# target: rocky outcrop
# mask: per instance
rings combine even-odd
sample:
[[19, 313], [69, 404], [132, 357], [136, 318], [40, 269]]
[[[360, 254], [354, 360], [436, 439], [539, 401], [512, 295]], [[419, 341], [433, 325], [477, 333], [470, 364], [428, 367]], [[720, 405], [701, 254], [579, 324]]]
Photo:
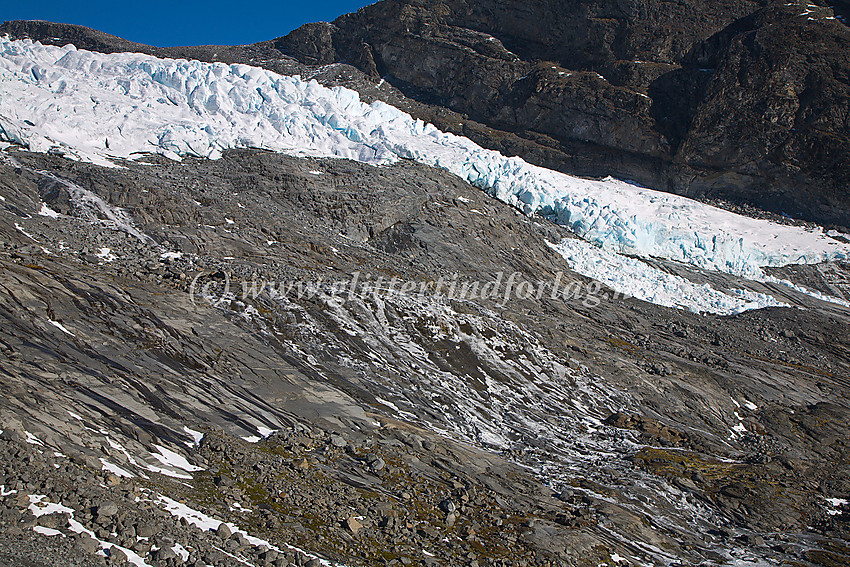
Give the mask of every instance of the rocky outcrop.
[[374, 76], [380, 75], [417, 101], [445, 107], [487, 126], [463, 132], [484, 145], [578, 175], [615, 175], [688, 196], [727, 199], [825, 223], [850, 224], [846, 158], [850, 141], [847, 130], [847, 44], [850, 32], [839, 16], [847, 7], [760, 1], [711, 3], [693, 0], [673, 4], [651, 0], [605, 3], [588, 0], [525, 3], [498, 1], [471, 3], [460, 0], [433, 3], [416, 0], [386, 0], [327, 24], [310, 24], [274, 42], [279, 49], [308, 64], [349, 63]]
[[[812, 218], [835, 220], [847, 218], [850, 153], [850, 33], [829, 9], [780, 4], [771, 6], [721, 32], [692, 53], [686, 64], [692, 69], [706, 67], [712, 70], [712, 78], [681, 142], [677, 158], [696, 168], [720, 170], [725, 175], [715, 182], [718, 191], [747, 197], [758, 206], [770, 207], [770, 201], [787, 206], [805, 199], [813, 199], [807, 209]], [[738, 174], [762, 183], [762, 192], [748, 196], [741, 193], [747, 189], [730, 176]]]

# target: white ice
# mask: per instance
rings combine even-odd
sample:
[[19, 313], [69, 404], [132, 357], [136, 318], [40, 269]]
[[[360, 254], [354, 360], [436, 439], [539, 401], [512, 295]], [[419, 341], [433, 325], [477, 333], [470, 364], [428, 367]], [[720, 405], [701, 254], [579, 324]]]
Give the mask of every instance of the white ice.
[[[562, 255], [573, 270], [601, 282], [616, 292], [660, 305], [688, 310], [697, 313], [705, 312], [724, 315], [736, 314], [747, 310], [782, 305], [771, 296], [742, 290], [717, 291], [708, 284], [701, 285], [651, 266], [639, 259], [620, 255], [578, 239], [566, 239], [550, 246]], [[614, 298], [596, 296], [599, 301], [610, 300]]]
[[830, 505], [831, 509], [827, 510], [828, 515], [834, 516], [837, 515], [841, 515], [844, 511], [840, 508], [850, 505], [850, 501], [845, 499], [835, 498], [827, 498], [826, 501]]
[[110, 248], [106, 247], [101, 247], [95, 255], [95, 256], [105, 262], [111, 262], [117, 258], [112, 252]]
[[203, 439], [205, 435], [201, 432], [193, 430], [188, 427], [184, 426], [184, 431], [192, 437], [193, 441], [192, 443], [188, 443], [188, 445], [193, 446], [198, 446]]
[[119, 477], [123, 477], [128, 478], [134, 477], [135, 475], [109, 462], [102, 458], [101, 457], [100, 461], [102, 465], [102, 469], [114, 474]]
[[[91, 191], [47, 171], [24, 168], [32, 172], [51, 179], [55, 182], [64, 186], [68, 192], [73, 203], [79, 215], [93, 222], [97, 222], [114, 229], [123, 231], [143, 241], [149, 241], [150, 237], [144, 234], [135, 227], [131, 216], [127, 211], [109, 204], [96, 194]], [[0, 87], [0, 108], [2, 108], [2, 87]], [[0, 111], [0, 129], [2, 129], [2, 111]], [[0, 77], [2, 77], [2, 69], [0, 69]]]
[[241, 437], [243, 440], [249, 443], [257, 443], [262, 440], [277, 432], [277, 430], [273, 430], [263, 426], [257, 426], [258, 435], [246, 436]]
[[52, 320], [48, 320], [49, 323], [61, 331], [73, 337], [76, 335], [70, 331], [60, 323], [56, 321]]
[[37, 213], [41, 216], [52, 218], [57, 218], [61, 216], [59, 213], [50, 209], [48, 205], [42, 202], [41, 210]]
[[[128, 558], [129, 562], [138, 567], [150, 567], [139, 555], [129, 549], [98, 539], [92, 531], [87, 529], [74, 518], [75, 510], [59, 503], [54, 503], [48, 502], [46, 495], [30, 495], [30, 504], [29, 508], [36, 517], [44, 515], [59, 513], [67, 513], [71, 516], [68, 524], [68, 528], [71, 532], [79, 534], [84, 532], [97, 541], [101, 548], [101, 553], [114, 547], [116, 547], [125, 553]], [[44, 535], [62, 535], [62, 533], [56, 530], [37, 529], [37, 525], [34, 530]]]
[[184, 562], [188, 561], [190, 555], [189, 551], [184, 548], [181, 544], [175, 543], [172, 549], [182, 560]]
[[[186, 505], [161, 495], [156, 498], [156, 503], [174, 516], [185, 519], [190, 524], [194, 525], [202, 531], [212, 531], [217, 530], [220, 525], [224, 523]], [[250, 544], [254, 546], [265, 546], [280, 552], [280, 548], [265, 540], [252, 536], [232, 523], [225, 523], [232, 533], [241, 533]], [[290, 546], [286, 546], [290, 549], [298, 551], [306, 555], [311, 558], [318, 558], [298, 548]], [[337, 565], [320, 559], [321, 564], [325, 566]]]
[[44, 443], [34, 435], [28, 431], [24, 431], [25, 436], [26, 438], [26, 442], [30, 444], [40, 446], [44, 446]]
[[20, 232], [32, 240], [37, 243], [39, 242], [36, 238], [27, 232], [26, 232], [24, 228], [22, 227], [17, 223], [15, 223], [15, 228]]
[[182, 156], [219, 157], [224, 149], [245, 147], [262, 148], [296, 155], [346, 158], [377, 165], [408, 159], [445, 169], [528, 214], [544, 214], [605, 251], [674, 260], [700, 267], [754, 278], [762, 275], [761, 267], [850, 258], [850, 246], [816, 231], [747, 218], [675, 195], [644, 189], [616, 179], [586, 180], [545, 169], [482, 148], [468, 139], [445, 133], [382, 102], [363, 103], [356, 92], [338, 87], [330, 89], [298, 77], [283, 76], [251, 66], [164, 59], [129, 53], [107, 55], [4, 38], [0, 40], [0, 141], [13, 142], [43, 153], [55, 147], [72, 157], [110, 166], [112, 158], [135, 158], [151, 152], [178, 159]]

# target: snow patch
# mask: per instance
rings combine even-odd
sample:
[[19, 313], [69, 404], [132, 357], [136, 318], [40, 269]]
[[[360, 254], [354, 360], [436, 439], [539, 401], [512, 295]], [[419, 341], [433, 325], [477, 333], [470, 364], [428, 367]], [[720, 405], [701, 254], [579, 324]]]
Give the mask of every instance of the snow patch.
[[102, 458], [99, 459], [102, 465], [102, 469], [114, 474], [119, 477], [127, 478], [131, 478], [135, 476], [135, 475], [109, 462]]
[[[174, 516], [184, 519], [190, 524], [194, 525], [203, 531], [215, 531], [223, 522], [215, 519], [197, 510], [191, 508], [186, 505], [171, 499], [165, 496], [159, 495], [155, 502]], [[252, 536], [234, 524], [230, 523], [225, 523], [232, 533], [241, 533], [249, 543], [254, 546], [265, 546], [280, 553], [281, 549], [265, 540]], [[335, 564], [319, 558], [298, 548], [287, 545], [286, 547], [305, 555], [312, 559], [320, 559], [322, 565], [330, 567]]]
[[[772, 297], [744, 290], [732, 290], [726, 293], [714, 289], [708, 284], [696, 284], [680, 276], [673, 275], [649, 265], [639, 259], [623, 256], [578, 239], [566, 239], [557, 244], [549, 244], [552, 248], [564, 257], [571, 269], [604, 284], [615, 292], [660, 305], [688, 310], [697, 313], [710, 313], [724, 315], [738, 314], [744, 311], [771, 306], [785, 306]], [[598, 299], [610, 299], [602, 296]]]
[[187, 443], [188, 445], [193, 446], [198, 446], [204, 437], [203, 433], [193, 430], [188, 427], [184, 426], [183, 430], [192, 437], [193, 441], [192, 443]]
[[32, 240], [37, 243], [39, 243], [39, 241], [33, 236], [27, 232], [26, 232], [24, 228], [22, 227], [17, 223], [15, 223], [15, 228], [20, 232]]
[[397, 413], [401, 413], [401, 411], [394, 403], [390, 401], [377, 396], [376, 395], [375, 399], [377, 402], [386, 406]]
[[[47, 496], [43, 495], [30, 495], [30, 504], [29, 508], [36, 517], [50, 514], [61, 513], [67, 513], [71, 516], [68, 523], [68, 527], [69, 531], [78, 534], [84, 533], [96, 541], [97, 541], [101, 548], [101, 555], [107, 555], [104, 553], [114, 547], [124, 552], [128, 558], [128, 561], [137, 567], [151, 567], [140, 556], [131, 550], [99, 539], [92, 531], [87, 529], [74, 518], [75, 510], [59, 503], [52, 503], [47, 500]], [[40, 529], [37, 526], [33, 528], [37, 533], [54, 536], [63, 534], [56, 530]]]
[[194, 472], [204, 470], [200, 467], [190, 464], [187, 459], [178, 453], [160, 445], [153, 445], [159, 453], [150, 453], [153, 457], [160, 461], [163, 465], [189, 472]]
[[48, 320], [49, 323], [71, 337], [75, 337], [75, 334], [70, 331], [60, 323], [56, 321], [52, 320]]
[[[152, 239], [137, 229], [130, 214], [119, 207], [112, 206], [99, 196], [91, 191], [47, 171], [24, 168], [31, 172], [50, 179], [66, 188], [72, 202], [82, 218], [102, 224], [113, 229], [122, 231], [142, 241], [151, 241]], [[0, 113], [0, 127], [2, 127], [2, 117]], [[0, 108], [2, 108], [2, 102], [0, 102]]]
[[72, 514], [76, 511], [61, 504], [53, 503], [47, 501], [47, 496], [43, 495], [29, 495], [30, 503], [29, 508], [35, 517], [42, 517], [40, 516], [62, 513], [67, 513]]
[[257, 443], [262, 440], [268, 437], [277, 432], [277, 430], [273, 430], [263, 426], [257, 426], [258, 435], [252, 436], [245, 436], [241, 438], [248, 443]]
[[111, 262], [117, 258], [112, 252], [110, 248], [106, 247], [101, 247], [95, 255], [95, 256], [105, 262]]
[[190, 553], [179, 543], [175, 543], [172, 549], [182, 560], [182, 562], [188, 561]]
[[28, 431], [24, 431], [27, 443], [38, 446], [44, 446], [44, 443], [34, 435]]
[[52, 218], [60, 218], [61, 214], [49, 208], [48, 204], [42, 203], [41, 210], [37, 213], [41, 216]]
[[835, 515], [841, 515], [845, 512], [840, 508], [850, 506], [850, 501], [845, 499], [835, 498], [827, 498], [826, 501], [832, 509], [827, 510], [828, 515], [834, 516]]
[[819, 300], [850, 308], [850, 302], [834, 297], [825, 295], [817, 291], [809, 289], [794, 283], [788, 280], [776, 278], [772, 276], [764, 276], [756, 279], [763, 282], [779, 284]]

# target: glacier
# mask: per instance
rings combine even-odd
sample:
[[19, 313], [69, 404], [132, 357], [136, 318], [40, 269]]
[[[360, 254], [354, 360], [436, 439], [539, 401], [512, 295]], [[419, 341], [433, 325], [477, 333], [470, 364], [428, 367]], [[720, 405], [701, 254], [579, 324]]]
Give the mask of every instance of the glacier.
[[[517, 157], [506, 157], [459, 136], [443, 132], [383, 102], [363, 103], [355, 91], [340, 87], [327, 88], [297, 76], [283, 76], [254, 66], [165, 59], [134, 53], [103, 54], [0, 37], [0, 141], [115, 168], [122, 159], [136, 159], [153, 152], [174, 159], [189, 156], [217, 159], [228, 148], [259, 148], [299, 156], [343, 158], [380, 166], [405, 158], [446, 170], [527, 214], [550, 218], [603, 251], [649, 258], [661, 258], [754, 279], [765, 277], [761, 268], [850, 258], [850, 245], [814, 229], [784, 225], [745, 217], [679, 196], [640, 187], [617, 179], [589, 180], [534, 166]], [[745, 304], [760, 305], [768, 302], [737, 298]], [[646, 285], [656, 285], [655, 275], [649, 274]], [[739, 303], [717, 309], [734, 311]], [[590, 258], [599, 252], [586, 249]]]
[[648, 265], [639, 259], [618, 254], [590, 245], [585, 241], [574, 239], [565, 239], [549, 246], [562, 256], [574, 271], [603, 283], [613, 290], [644, 301], [664, 306], [687, 310], [696, 313], [711, 313], [721, 315], [733, 315], [754, 309], [789, 306], [769, 295], [742, 289], [736, 289], [725, 292], [719, 291], [706, 284], [698, 284], [681, 277]]

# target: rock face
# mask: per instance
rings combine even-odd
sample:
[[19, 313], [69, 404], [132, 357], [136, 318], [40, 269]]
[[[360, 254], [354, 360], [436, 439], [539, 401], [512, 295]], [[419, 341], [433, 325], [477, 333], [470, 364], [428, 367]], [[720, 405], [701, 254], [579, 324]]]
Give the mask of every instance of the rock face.
[[727, 171], [717, 185], [739, 194], [746, 189], [730, 178], [737, 174], [765, 180], [768, 184], [761, 194], [750, 198], [756, 205], [767, 206], [770, 199], [784, 205], [812, 197], [818, 200], [808, 207], [808, 214], [814, 218], [846, 221], [849, 151], [847, 110], [850, 97], [850, 34], [846, 26], [833, 18], [829, 8], [810, 8], [804, 17], [799, 7], [780, 4], [770, 6], [731, 26], [692, 52], [686, 63], [693, 74], [703, 67], [715, 69], [700, 104], [692, 113], [690, 126], [679, 143], [678, 155], [682, 161], [694, 166]]
[[489, 127], [464, 131], [482, 144], [548, 166], [583, 175], [616, 175], [689, 196], [724, 198], [827, 223], [848, 224], [848, 83], [850, 30], [835, 14], [847, 9], [843, 2], [833, 7], [765, 1], [724, 2], [633, 0], [613, 3], [590, 0], [520, 2], [451, 0], [437, 3], [414, 0], [386, 0], [327, 24], [309, 24], [274, 42], [280, 50], [310, 64], [346, 62], [373, 76], [382, 76], [411, 98], [451, 109]]

